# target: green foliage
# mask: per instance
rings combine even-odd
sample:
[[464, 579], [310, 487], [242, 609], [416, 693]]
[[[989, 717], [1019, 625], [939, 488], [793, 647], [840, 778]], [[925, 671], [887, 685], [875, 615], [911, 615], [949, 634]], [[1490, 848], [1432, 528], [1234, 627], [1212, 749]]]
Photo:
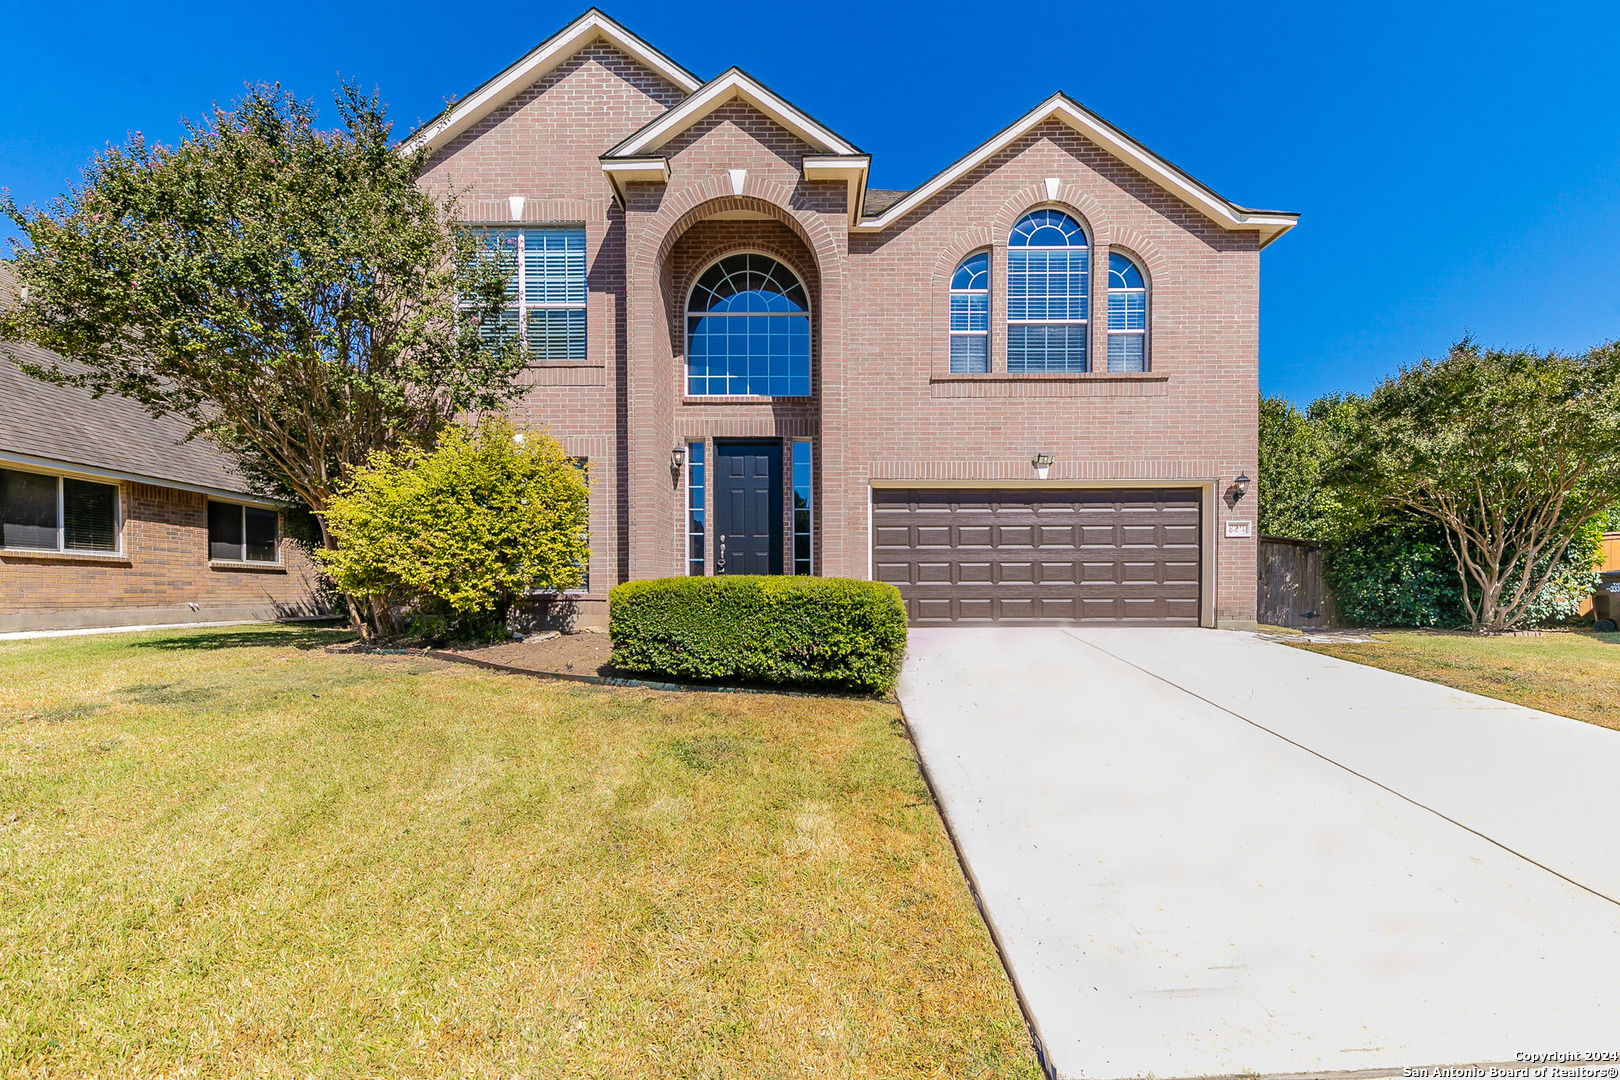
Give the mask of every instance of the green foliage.
[[511, 603], [532, 590], [563, 590], [579, 587], [588, 558], [587, 484], [580, 470], [554, 439], [540, 432], [517, 435], [505, 420], [488, 419], [472, 433], [448, 427], [431, 453], [411, 448], [395, 453], [377, 452], [328, 503], [325, 523], [339, 546], [316, 554], [340, 588], [352, 595], [401, 595], [426, 603], [427, 615], [449, 620], [431, 636], [452, 634], [451, 621], [503, 628]]
[[1431, 523], [1409, 520], [1399, 523], [1383, 523], [1351, 534], [1325, 549], [1325, 571], [1337, 605], [1340, 620], [1348, 625], [1384, 627], [1453, 627], [1465, 621], [1455, 563], [1445, 545], [1442, 529]]
[[1381, 384], [1354, 416], [1323, 481], [1372, 502], [1437, 523], [1457, 564], [1464, 610], [1474, 629], [1499, 631], [1531, 619], [1538, 596], [1563, 569], [1584, 528], [1620, 499], [1620, 346], [1599, 347], [1580, 357], [1481, 349], [1465, 338], [1439, 360], [1425, 360]]
[[615, 587], [611, 593], [610, 627], [613, 667], [675, 678], [810, 685], [879, 693], [892, 689], [904, 657], [907, 617], [899, 591], [889, 584], [837, 578], [740, 576], [682, 577], [630, 582]]
[[477, 327], [505, 305], [503, 273], [485, 258], [448, 197], [434, 195], [417, 183], [428, 151], [400, 152], [379, 101], [347, 86], [337, 97], [338, 129], [318, 131], [313, 107], [271, 86], [258, 86], [231, 110], [217, 107], [204, 122], [189, 122], [178, 146], [150, 145], [140, 135], [93, 158], [80, 185], [44, 209], [22, 208], [6, 195], [0, 205], [28, 241], [13, 241], [14, 267], [26, 300], [0, 316], [0, 339], [32, 342], [66, 358], [60, 367], [24, 368], [36, 376], [131, 397], [155, 413], [182, 417], [237, 457], [244, 473], [268, 488], [293, 491], [315, 511], [371, 452], [431, 442], [437, 431], [460, 413], [496, 409], [512, 397], [523, 360], [515, 345], [485, 342]]
[[1262, 396], [1259, 403], [1259, 450], [1257, 494], [1259, 501], [1259, 530], [1262, 534], [1313, 540], [1318, 539], [1315, 503], [1321, 494], [1320, 476], [1324, 455], [1319, 434], [1297, 407], [1283, 398]]

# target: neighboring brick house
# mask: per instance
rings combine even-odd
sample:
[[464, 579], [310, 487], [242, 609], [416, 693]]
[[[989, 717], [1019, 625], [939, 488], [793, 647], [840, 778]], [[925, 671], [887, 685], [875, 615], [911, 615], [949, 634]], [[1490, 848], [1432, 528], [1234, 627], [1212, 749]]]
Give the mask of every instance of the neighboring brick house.
[[1256, 471], [1259, 252], [1298, 218], [1234, 205], [1059, 93], [913, 192], [868, 189], [868, 156], [735, 67], [706, 83], [593, 9], [411, 136], [433, 152], [423, 183], [456, 193], [465, 215], [510, 259], [518, 298], [507, 331], [525, 334], [535, 354], [517, 421], [545, 426], [591, 466], [593, 565], [583, 616], [599, 620], [608, 587], [625, 579], [720, 571], [737, 571], [873, 577], [898, 584], [917, 623], [1132, 622], [1244, 627], [1256, 621], [1255, 499], [1238, 497], [1239, 477]]
[[[321, 614], [315, 573], [304, 550], [283, 536], [283, 515], [276, 504], [254, 496], [223, 455], [200, 440], [185, 441], [187, 426], [171, 420], [156, 420], [129, 400], [45, 383], [29, 377], [0, 354], [0, 632], [298, 617]], [[8, 344], [3, 351], [27, 361], [49, 363], [54, 357], [30, 346]], [[0, 289], [11, 290], [10, 270], [0, 263]]]

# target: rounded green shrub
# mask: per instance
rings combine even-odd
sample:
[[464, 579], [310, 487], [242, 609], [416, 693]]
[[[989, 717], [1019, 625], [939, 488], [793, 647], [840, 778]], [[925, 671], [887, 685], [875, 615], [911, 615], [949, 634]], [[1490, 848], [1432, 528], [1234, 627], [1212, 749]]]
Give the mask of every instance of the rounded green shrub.
[[815, 686], [875, 693], [889, 692], [897, 679], [905, 651], [907, 615], [899, 591], [889, 584], [839, 578], [734, 575], [714, 577], [680, 577], [628, 582], [612, 589], [610, 615], [613, 666], [621, 670], [686, 680], [750, 682]]

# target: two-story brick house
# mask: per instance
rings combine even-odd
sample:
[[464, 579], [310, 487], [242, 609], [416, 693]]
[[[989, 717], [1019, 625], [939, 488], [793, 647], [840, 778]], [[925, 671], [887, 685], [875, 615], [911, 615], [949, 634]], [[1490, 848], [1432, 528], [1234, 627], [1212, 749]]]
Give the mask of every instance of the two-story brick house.
[[593, 568], [581, 615], [600, 620], [608, 587], [622, 580], [688, 573], [811, 573], [893, 581], [918, 623], [1079, 622], [1245, 626], [1255, 622], [1254, 498], [1242, 499], [1240, 477], [1255, 471], [1259, 252], [1298, 219], [1231, 203], [1059, 93], [911, 192], [868, 189], [869, 156], [735, 67], [706, 83], [593, 9], [412, 135], [433, 152], [423, 183], [456, 193], [463, 211], [512, 265], [514, 305], [507, 331], [524, 334], [533, 356], [517, 421], [546, 426], [591, 467]]

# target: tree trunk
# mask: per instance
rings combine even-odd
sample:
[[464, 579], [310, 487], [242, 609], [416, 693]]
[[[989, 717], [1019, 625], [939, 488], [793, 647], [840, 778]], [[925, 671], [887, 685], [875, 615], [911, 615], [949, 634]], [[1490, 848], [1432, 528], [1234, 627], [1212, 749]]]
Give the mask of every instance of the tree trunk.
[[[343, 596], [348, 615], [351, 631], [363, 640], [368, 640], [371, 636], [369, 628], [362, 614], [356, 598], [345, 592]], [[322, 544], [328, 550], [337, 550], [337, 543], [329, 531], [323, 515], [316, 513], [315, 517], [321, 532]]]

